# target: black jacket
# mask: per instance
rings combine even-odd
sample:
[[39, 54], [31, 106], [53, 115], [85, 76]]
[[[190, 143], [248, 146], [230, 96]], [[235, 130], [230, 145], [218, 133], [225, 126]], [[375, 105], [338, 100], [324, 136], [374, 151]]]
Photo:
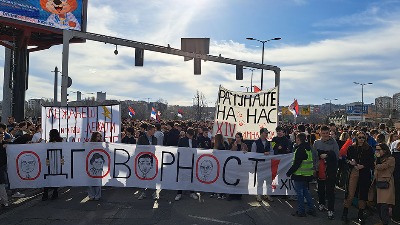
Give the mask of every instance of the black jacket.
[[[137, 145], [150, 145], [149, 140], [147, 137], [147, 135], [142, 135], [144, 136], [140, 136], [138, 139]], [[157, 145], [157, 138], [153, 136], [151, 136], [152, 140], [152, 145]]]
[[[277, 137], [273, 137], [272, 141], [271, 141], [272, 143], [275, 142], [275, 144], [273, 148], [274, 152], [274, 155], [283, 154], [291, 153], [292, 151], [292, 144], [290, 140], [285, 136], [279, 137], [275, 136]], [[280, 149], [277, 147], [281, 146], [282, 148]]]
[[174, 128], [165, 134], [164, 141], [164, 145], [167, 146], [178, 146], [179, 136], [180, 132], [176, 129]]
[[[189, 147], [189, 139], [188, 137], [184, 137], [180, 139], [179, 138], [178, 147]], [[198, 146], [197, 140], [196, 139], [192, 139], [192, 148], [197, 148]]]
[[129, 136], [125, 136], [121, 141], [121, 143], [130, 144], [136, 144], [136, 140], [134, 136], [128, 137]]

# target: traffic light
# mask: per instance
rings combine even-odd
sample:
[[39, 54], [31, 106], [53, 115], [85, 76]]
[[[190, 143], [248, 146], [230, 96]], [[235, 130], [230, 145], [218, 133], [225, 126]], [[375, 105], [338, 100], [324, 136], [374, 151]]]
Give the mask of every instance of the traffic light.
[[194, 75], [201, 75], [201, 59], [199, 58], [194, 58]]
[[243, 66], [239, 65], [236, 65], [236, 80], [243, 80]]
[[143, 66], [144, 62], [144, 49], [139, 48], [135, 48], [135, 66]]

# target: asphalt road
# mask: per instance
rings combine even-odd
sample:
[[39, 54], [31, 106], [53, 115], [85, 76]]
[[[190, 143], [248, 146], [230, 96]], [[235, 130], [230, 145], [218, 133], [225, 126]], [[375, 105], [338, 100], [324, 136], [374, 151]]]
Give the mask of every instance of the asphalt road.
[[[264, 201], [260, 203], [255, 200], [255, 196], [243, 196], [242, 200], [229, 201], [220, 199], [210, 198], [208, 193], [200, 193], [200, 198], [196, 200], [190, 198], [188, 193], [184, 192], [183, 198], [179, 201], [174, 201], [176, 191], [161, 191], [159, 200], [152, 200], [150, 189], [148, 193], [148, 198], [141, 200], [137, 200], [138, 192], [136, 188], [123, 188], [103, 187], [101, 201], [88, 201], [85, 187], [60, 188], [60, 197], [55, 200], [41, 201], [41, 197], [38, 189], [26, 189], [27, 197], [20, 199], [12, 199], [13, 203], [8, 209], [0, 208], [0, 225], [11, 225], [75, 225], [98, 224], [105, 225], [134, 224], [145, 225], [149, 224], [160, 225], [173, 225], [177, 224], [188, 225], [198, 225], [202, 224], [213, 225], [223, 224], [234, 225], [283, 224], [309, 225], [326, 224], [343, 224], [340, 220], [343, 200], [343, 192], [337, 188], [336, 201], [336, 220], [328, 220], [326, 212], [318, 212], [317, 217], [310, 216], [303, 218], [290, 216], [296, 206], [296, 202], [287, 200], [280, 197], [275, 197], [273, 202]], [[356, 224], [357, 209], [351, 207], [349, 217], [352, 221], [348, 224]], [[376, 224], [379, 218], [375, 215], [368, 218], [367, 224]], [[315, 188], [313, 184], [313, 196], [316, 197]]]

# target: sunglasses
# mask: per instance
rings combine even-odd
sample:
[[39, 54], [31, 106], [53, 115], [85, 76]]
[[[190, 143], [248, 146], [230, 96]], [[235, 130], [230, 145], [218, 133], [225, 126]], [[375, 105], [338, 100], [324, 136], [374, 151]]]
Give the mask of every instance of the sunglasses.
[[366, 137], [362, 136], [356, 138], [360, 139], [366, 139]]

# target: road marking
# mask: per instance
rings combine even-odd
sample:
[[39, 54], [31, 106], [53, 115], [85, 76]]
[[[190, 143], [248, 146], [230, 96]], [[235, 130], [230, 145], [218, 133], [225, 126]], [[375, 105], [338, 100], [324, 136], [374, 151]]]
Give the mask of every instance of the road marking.
[[229, 214], [227, 215], [229, 216], [233, 216], [242, 214], [255, 210], [259, 208], [257, 207], [252, 207], [250, 208], [245, 210], [239, 211]]
[[203, 217], [196, 216], [190, 215], [188, 215], [189, 217], [203, 220], [215, 222], [223, 224], [236, 225], [240, 225], [242, 224], [234, 223], [232, 222], [219, 220], [211, 218]]

